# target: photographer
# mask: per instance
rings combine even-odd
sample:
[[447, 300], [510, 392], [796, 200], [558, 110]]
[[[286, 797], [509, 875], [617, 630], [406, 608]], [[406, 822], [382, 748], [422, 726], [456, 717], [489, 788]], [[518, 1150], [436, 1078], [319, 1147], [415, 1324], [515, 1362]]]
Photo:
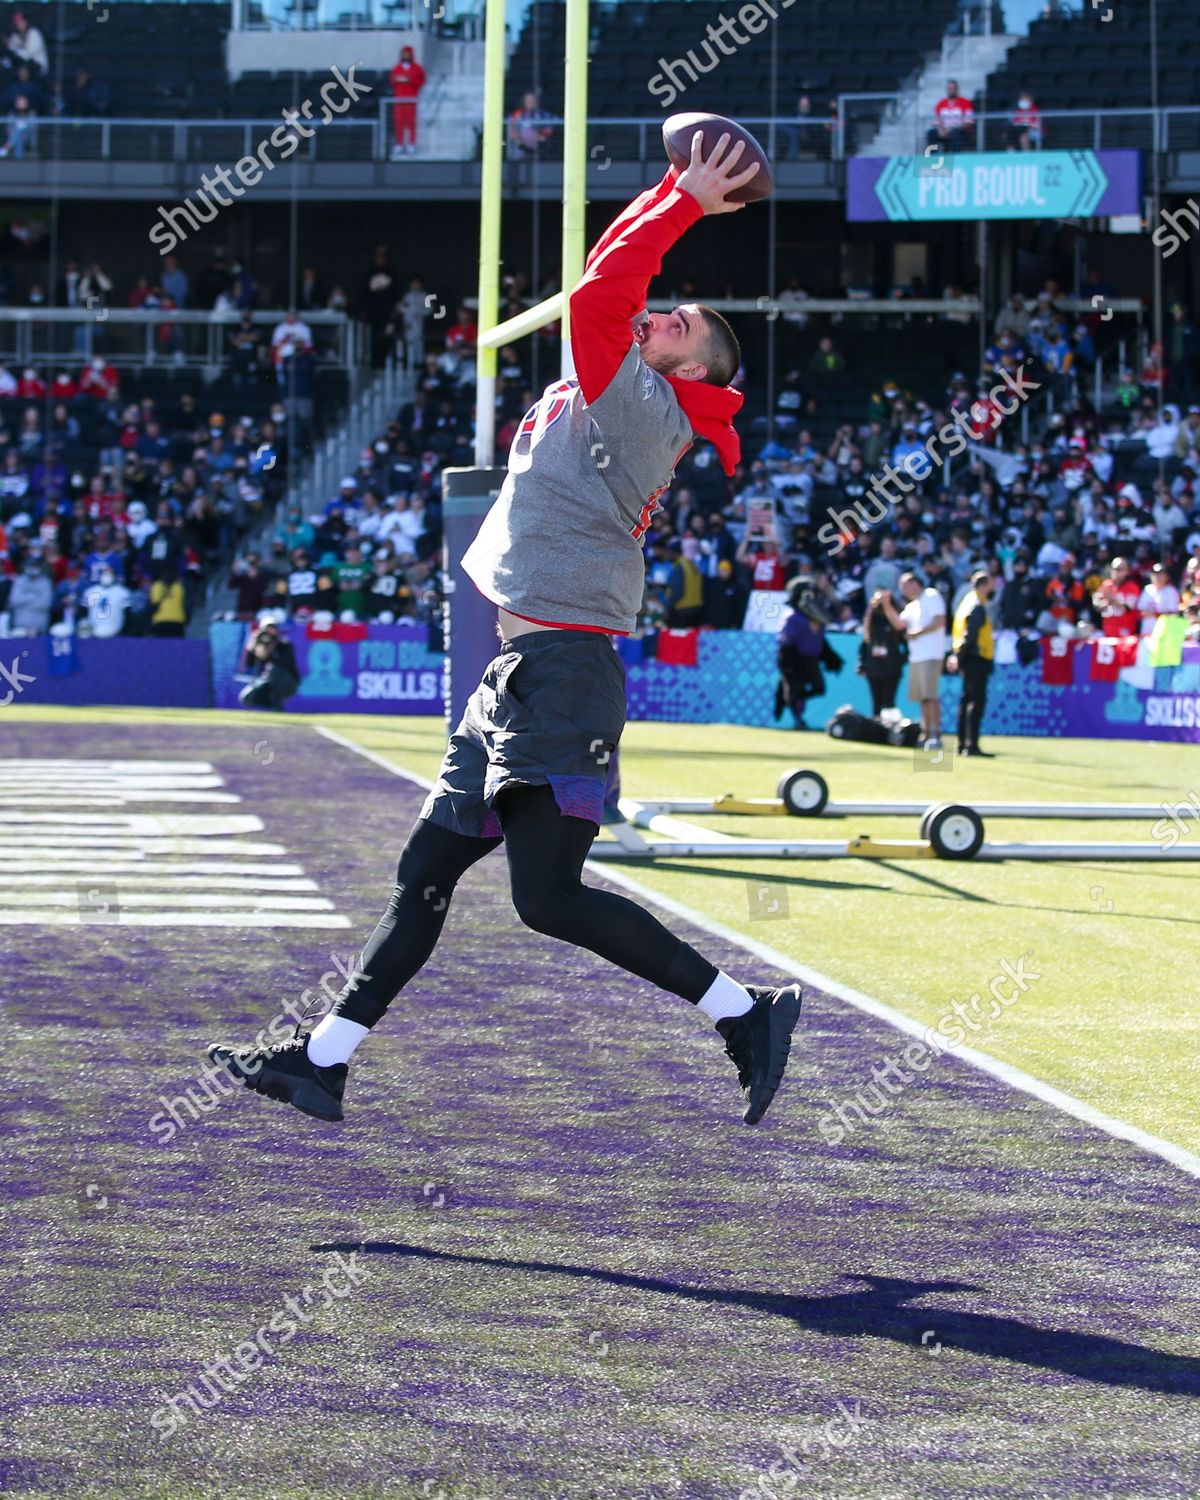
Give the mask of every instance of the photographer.
[[300, 680], [293, 649], [289, 641], [282, 638], [275, 620], [267, 620], [260, 625], [247, 645], [244, 663], [245, 670], [255, 673], [254, 679], [241, 690], [239, 698], [243, 706], [281, 711], [287, 701], [298, 689]]
[[857, 672], [866, 679], [872, 697], [872, 714], [877, 717], [885, 709], [894, 707], [900, 679], [907, 656], [907, 650], [888, 618], [885, 605], [893, 603], [890, 590], [877, 589], [870, 598], [862, 624], [862, 635]]

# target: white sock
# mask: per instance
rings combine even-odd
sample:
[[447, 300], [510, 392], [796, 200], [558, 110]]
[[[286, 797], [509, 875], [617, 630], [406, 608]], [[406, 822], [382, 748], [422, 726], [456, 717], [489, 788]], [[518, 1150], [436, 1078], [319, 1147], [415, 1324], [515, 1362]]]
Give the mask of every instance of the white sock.
[[746, 989], [720, 970], [717, 977], [703, 997], [698, 1002], [699, 1009], [714, 1022], [744, 1014], [753, 1008], [754, 1001]]
[[322, 1018], [310, 1034], [308, 1040], [308, 1057], [315, 1065], [325, 1067], [337, 1064], [348, 1063], [358, 1045], [369, 1035], [369, 1029], [361, 1024], [331, 1013]]

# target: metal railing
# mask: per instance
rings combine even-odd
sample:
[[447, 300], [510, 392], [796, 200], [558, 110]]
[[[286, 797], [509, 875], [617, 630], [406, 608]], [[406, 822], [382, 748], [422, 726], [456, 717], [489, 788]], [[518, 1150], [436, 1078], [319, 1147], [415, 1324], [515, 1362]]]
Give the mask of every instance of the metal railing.
[[[25, 160], [144, 162], [195, 164], [197, 169], [254, 155], [280, 125], [280, 116], [266, 118], [175, 120], [159, 118], [116, 119], [50, 118], [38, 120], [36, 155]], [[1165, 152], [1200, 149], [1200, 106], [1180, 106], [1155, 110], [1147, 109], [1042, 110], [1043, 148], [1132, 148]], [[857, 154], [906, 97], [898, 94], [841, 94], [836, 117], [746, 117], [743, 122], [759, 136], [772, 162], [838, 160]], [[390, 100], [379, 99], [366, 116], [321, 124], [289, 157], [294, 161], [339, 163], [387, 160], [391, 137], [386, 121]], [[661, 166], [663, 158], [660, 117], [611, 116], [588, 119], [588, 143], [591, 172], [598, 173], [615, 161]], [[1012, 121], [1009, 112], [988, 112], [978, 116], [972, 149], [1004, 149]], [[529, 158], [510, 149], [510, 156], [552, 164], [562, 160], [561, 119], [550, 115], [540, 122], [551, 134]], [[437, 127], [459, 127], [468, 140], [481, 126], [481, 107], [456, 114], [439, 110]], [[914, 120], [903, 154], [922, 155], [933, 121]], [[408, 161], [470, 159], [478, 153], [434, 151], [426, 138]], [[4, 190], [6, 163], [0, 161], [0, 191]]]
[[458, 33], [472, 38], [482, 31], [480, 0], [231, 0], [231, 29], [236, 32], [315, 30], [343, 32], [393, 30], [431, 32], [435, 34]]
[[[99, 353], [116, 368], [191, 368], [215, 374], [230, 364], [232, 336], [241, 324], [242, 314], [179, 310], [133, 310], [94, 306], [89, 309], [49, 309], [38, 307], [0, 307], [0, 361], [22, 368], [66, 365], [69, 369]], [[312, 332], [316, 368], [353, 371], [367, 360], [367, 329], [341, 312], [322, 312], [300, 315]], [[253, 324], [273, 329], [285, 319], [284, 310], [261, 310], [250, 313]]]
[[[1041, 110], [1041, 149], [1139, 149], [1161, 153], [1200, 148], [1200, 106], [1182, 106], [1156, 110], [1145, 108]], [[840, 96], [835, 155], [840, 159], [864, 151], [881, 125], [903, 121], [905, 129], [902, 154], [923, 155], [934, 121], [916, 118], [906, 107], [911, 97], [899, 94], [846, 94]], [[967, 133], [972, 150], [1005, 150], [1015, 132], [1011, 111], [988, 111], [976, 115], [976, 127]]]

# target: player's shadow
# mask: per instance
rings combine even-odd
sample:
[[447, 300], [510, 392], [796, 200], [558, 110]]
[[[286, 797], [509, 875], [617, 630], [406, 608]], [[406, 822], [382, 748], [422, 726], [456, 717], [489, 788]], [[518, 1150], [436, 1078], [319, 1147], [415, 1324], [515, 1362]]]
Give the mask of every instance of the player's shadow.
[[1108, 1385], [1157, 1393], [1200, 1396], [1200, 1358], [1166, 1353], [1103, 1335], [1040, 1328], [1016, 1318], [944, 1308], [908, 1308], [903, 1304], [936, 1293], [976, 1292], [984, 1289], [956, 1281], [924, 1281], [866, 1275], [848, 1278], [865, 1284], [862, 1289], [822, 1297], [690, 1286], [667, 1280], [578, 1266], [446, 1252], [398, 1242], [363, 1242], [312, 1245], [314, 1251], [406, 1256], [413, 1259], [552, 1274], [607, 1283], [632, 1290], [654, 1292], [695, 1302], [746, 1307], [791, 1320], [803, 1329], [839, 1338], [862, 1336], [885, 1339], [920, 1352], [938, 1346], [1022, 1364]]

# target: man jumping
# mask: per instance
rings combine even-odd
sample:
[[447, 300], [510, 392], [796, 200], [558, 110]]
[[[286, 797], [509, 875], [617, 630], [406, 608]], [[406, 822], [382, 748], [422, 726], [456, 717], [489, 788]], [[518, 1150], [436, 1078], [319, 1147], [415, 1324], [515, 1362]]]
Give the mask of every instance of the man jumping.
[[400, 856], [393, 895], [355, 970], [328, 1014], [308, 1033], [270, 1047], [210, 1046], [208, 1055], [256, 1091], [323, 1119], [340, 1120], [349, 1061], [355, 1049], [432, 954], [457, 882], [470, 867], [503, 842], [517, 915], [533, 930], [582, 947], [694, 1005], [714, 1023], [737, 1070], [748, 1125], [760, 1120], [781, 1082], [801, 1004], [800, 988], [746, 989], [622, 895], [583, 885], [580, 874], [600, 824], [608, 763], [620, 740], [626, 717], [624, 671], [611, 637], [633, 631], [644, 594], [643, 538], [679, 461], [698, 435], [714, 443], [726, 474], [734, 472], [740, 447], [731, 422], [743, 399], [728, 383], [739, 367], [739, 345], [724, 318], [700, 304], [685, 304], [664, 315], [646, 312], [647, 289], [667, 250], [702, 216], [736, 210], [726, 197], [759, 169], [736, 170], [742, 148], [723, 136], [705, 162], [697, 132], [685, 170], [670, 170], [616, 219], [593, 250], [570, 302], [572, 347], [579, 379], [551, 384], [524, 418], [511, 446], [504, 486], [462, 562], [470, 578], [499, 609], [500, 654], [490, 663], [449, 743], [440, 773]]

